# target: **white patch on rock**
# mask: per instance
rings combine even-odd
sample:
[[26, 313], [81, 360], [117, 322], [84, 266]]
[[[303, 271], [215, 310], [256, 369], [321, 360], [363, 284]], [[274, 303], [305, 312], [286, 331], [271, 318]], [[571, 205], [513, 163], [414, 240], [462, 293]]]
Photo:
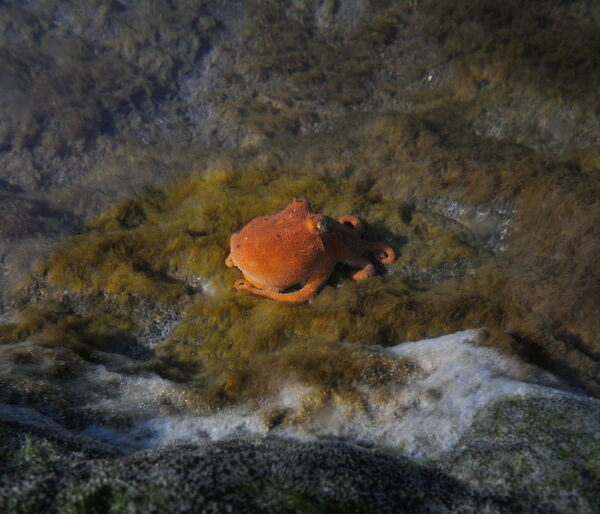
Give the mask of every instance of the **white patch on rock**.
[[312, 439], [320, 437], [339, 437], [364, 443], [394, 447], [413, 457], [431, 457], [451, 448], [470, 425], [475, 415], [482, 409], [502, 397], [513, 395], [553, 396], [574, 394], [565, 391], [562, 383], [552, 375], [513, 357], [505, 355], [492, 348], [477, 345], [478, 330], [470, 330], [436, 338], [377, 349], [389, 357], [414, 361], [420, 368], [420, 373], [407, 384], [391, 384], [378, 388], [363, 389], [364, 397], [370, 399], [365, 411], [358, 413], [343, 403], [330, 402], [311, 417], [305, 418], [297, 425], [283, 424], [269, 430], [264, 421], [268, 413], [278, 409], [299, 413], [311, 387], [292, 383], [282, 389], [276, 397], [265, 398], [259, 408], [237, 407], [205, 416], [158, 417], [141, 423], [131, 435], [139, 439], [141, 433], [151, 434], [148, 444], [152, 445], [183, 441], [215, 440], [246, 434], [286, 436], [303, 439]]

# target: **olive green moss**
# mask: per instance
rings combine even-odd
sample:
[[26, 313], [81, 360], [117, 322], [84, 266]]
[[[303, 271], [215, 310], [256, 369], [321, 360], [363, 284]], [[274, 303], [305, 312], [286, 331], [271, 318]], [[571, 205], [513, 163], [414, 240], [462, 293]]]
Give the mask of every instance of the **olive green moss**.
[[519, 497], [525, 502], [535, 504], [540, 508], [564, 512], [596, 512], [600, 507], [600, 466], [600, 440], [598, 436], [600, 428], [600, 409], [596, 402], [592, 405], [580, 399], [565, 397], [552, 398], [520, 397], [504, 398], [478, 414], [469, 430], [462, 436], [461, 440], [445, 459], [442, 467], [453, 476], [468, 483], [477, 490], [484, 491], [494, 490], [498, 495]]
[[[475, 2], [445, 0], [424, 2], [422, 13], [424, 18], [438, 23], [423, 23], [422, 30], [440, 45], [446, 57], [457, 69], [463, 95], [476, 86], [490, 88], [497, 94], [516, 94], [568, 103], [586, 111], [594, 106], [597, 100], [593, 84], [600, 82], [600, 39], [596, 26], [589, 19], [593, 15], [591, 6], [584, 3], [577, 6], [570, 2], [559, 2], [551, 8], [542, 0], [531, 1], [511, 0], [501, 4], [488, 0]], [[574, 17], [571, 11], [579, 11], [579, 17]]]
[[[91, 219], [83, 232], [71, 238], [37, 269], [14, 302], [19, 315], [0, 330], [0, 339], [17, 363], [45, 361], [53, 351], [71, 355], [64, 372], [76, 373], [78, 359], [89, 360], [94, 352], [116, 347], [120, 353], [144, 338], [148, 325], [158, 318], [177, 319], [176, 326], [154, 351], [148, 368], [192, 385], [185, 404], [211, 408], [253, 400], [277, 390], [285, 376], [312, 381], [323, 393], [354, 397], [356, 384], [380, 373], [388, 379], [405, 380], [411, 371], [409, 364], [399, 370], [366, 352], [351, 351], [340, 343], [391, 344], [486, 325], [497, 335], [486, 342], [512, 349], [596, 392], [600, 390], [597, 256], [600, 249], [598, 154], [591, 146], [571, 147], [552, 153], [550, 145], [538, 145], [528, 130], [504, 133], [505, 138], [486, 137], [485, 124], [496, 126], [491, 111], [501, 118], [519, 102], [548, 103], [548, 116], [559, 107], [598, 109], [593, 97], [581, 103], [570, 88], [569, 62], [549, 21], [562, 18], [564, 5], [536, 17], [541, 3], [511, 2], [507, 8], [482, 1], [471, 11], [465, 3], [429, 2], [414, 6], [375, 1], [358, 25], [346, 27], [335, 19], [335, 8], [321, 20], [328, 30], [316, 30], [310, 5], [249, 3], [239, 38], [243, 42], [229, 78], [247, 92], [223, 99], [219, 120], [253, 136], [240, 147], [217, 153], [182, 144], [152, 146], [126, 141], [98, 167], [95, 185], [107, 183], [108, 194], [130, 177], [171, 177]], [[239, 292], [231, 287], [241, 272], [224, 267], [230, 235], [257, 216], [277, 212], [300, 195], [308, 198], [316, 211], [335, 217], [354, 213], [367, 223], [366, 239], [385, 241], [397, 251], [398, 259], [364, 282], [352, 283], [342, 265], [311, 304], [288, 306]], [[103, 95], [112, 110], [151, 74], [163, 86], [179, 67], [152, 60], [155, 34], [176, 45], [190, 29], [185, 16], [173, 18], [172, 7], [152, 7], [143, 2], [137, 12], [149, 29], [101, 55], [137, 66], [135, 80], [117, 65], [125, 89], [122, 96]], [[507, 223], [514, 228], [506, 242], [507, 252], [492, 252], [464, 225], [436, 207], [436, 200], [455, 202], [470, 209], [504, 209]], [[405, 75], [383, 73], [399, 69], [397, 46], [402, 38], [401, 24], [416, 22], [448, 71], [442, 85], [418, 86], [423, 66], [410, 60]], [[583, 88], [586, 69], [593, 84], [596, 38], [582, 22], [561, 21], [573, 37], [567, 48], [576, 51], [574, 88]], [[519, 34], [527, 35], [534, 47], [546, 52], [540, 61], [530, 56]], [[548, 94], [535, 76], [551, 74], [558, 70]], [[122, 13], [112, 3], [105, 18], [120, 24]], [[74, 92], [73, 98], [100, 96], [94, 87]], [[473, 25], [480, 28], [472, 45], [464, 35]], [[202, 12], [186, 4], [191, 24]], [[518, 115], [537, 119], [530, 107]], [[352, 364], [360, 353], [365, 365]], [[24, 12], [10, 6], [11, 17]], [[60, 376], [60, 357], [53, 376]]]
[[[408, 114], [437, 107], [450, 110], [448, 119], [463, 118], [475, 133], [488, 134], [552, 151], [571, 158], [581, 146], [593, 145], [599, 128], [596, 115], [600, 41], [594, 21], [594, 9], [586, 2], [564, 2], [550, 6], [544, 1], [527, 2], [516, 0], [497, 5], [494, 1], [483, 0], [474, 4], [470, 2], [371, 2], [351, 24], [336, 16], [348, 6], [332, 5], [316, 9], [307, 3], [290, 5], [284, 2], [247, 2], [247, 17], [239, 37], [243, 43], [233, 70], [223, 80], [231, 88], [243, 83], [249, 92], [224, 103], [222, 121], [243, 127], [250, 142], [287, 134], [310, 133], [330, 125], [332, 119], [349, 112], [392, 110]], [[424, 47], [423, 53], [414, 51], [419, 45]]]
[[0, 472], [3, 474], [8, 473], [23, 473], [43, 469], [54, 464], [68, 461], [68, 455], [63, 454], [53, 445], [49, 441], [37, 439], [26, 434], [22, 434], [8, 433], [4, 430], [0, 450], [2, 456]]
[[[322, 175], [314, 177], [288, 172], [240, 172], [224, 169], [185, 179], [161, 191], [154, 191], [119, 206], [92, 222], [84, 234], [74, 237], [36, 270], [36, 279], [23, 289], [23, 304], [36, 297], [38, 305], [22, 312], [12, 324], [3, 327], [2, 342], [29, 341], [35, 344], [69, 350], [85, 360], [92, 350], [120, 351], [114, 345], [125, 344], [144, 329], [135, 311], [169, 309], [182, 317], [172, 334], [158, 349], [154, 369], [172, 378], [177, 371], [167, 369], [174, 363], [203, 367], [189, 393], [197, 400], [186, 399], [187, 405], [212, 406], [259, 399], [276, 391], [287, 377], [319, 387], [325, 395], [340, 394], [350, 400], [357, 384], [407, 379], [412, 366], [392, 363], [382, 357], [341, 343], [391, 344], [494, 322], [492, 304], [478, 293], [475, 282], [416, 285], [402, 275], [402, 268], [415, 265], [426, 269], [466, 259], [485, 264], [489, 256], [468, 244], [457, 224], [439, 222], [439, 217], [415, 210], [407, 217], [407, 206], [373, 192], [357, 181], [342, 182]], [[290, 306], [233, 290], [232, 283], [241, 276], [239, 270], [225, 268], [229, 236], [257, 215], [277, 212], [298, 196], [310, 197], [315, 210], [337, 217], [352, 212], [367, 221], [367, 239], [384, 239], [397, 250], [398, 260], [371, 279], [355, 283], [348, 279], [348, 270], [341, 268], [311, 304]], [[20, 359], [20, 352], [15, 349], [12, 359]]]
[[[325, 32], [314, 31], [315, 16], [308, 4], [291, 7], [284, 2], [271, 1], [265, 2], [248, 1], [247, 5], [248, 15], [240, 36], [245, 43], [242, 53], [245, 58], [240, 62], [237, 73], [231, 75], [231, 79], [262, 83], [281, 75], [286, 76], [286, 81], [269, 94], [269, 98], [246, 95], [240, 101], [225, 106], [226, 119], [232, 122], [244, 122], [251, 134], [272, 137], [282, 132], [297, 133], [299, 129], [323, 119], [321, 108], [336, 110], [355, 107], [373, 95], [375, 84], [372, 76], [378, 72], [377, 60], [372, 58], [375, 51], [392, 42], [398, 30], [400, 12], [388, 7], [393, 2], [373, 2], [357, 27], [347, 27], [342, 23]], [[324, 25], [329, 25], [325, 14]]]
[[[596, 291], [588, 277], [596, 271], [592, 264], [597, 246], [593, 176], [581, 170], [575, 181], [571, 167], [522, 148], [474, 136], [460, 122], [435, 109], [420, 116], [373, 115], [345, 121], [343, 128], [322, 138], [303, 138], [289, 147], [272, 145], [231, 152], [229, 156], [200, 164], [201, 169], [167, 186], [162, 186], [123, 203], [90, 222], [83, 233], [73, 237], [36, 270], [34, 277], [23, 289], [16, 305], [35, 303], [0, 334], [5, 343], [27, 340], [57, 348], [65, 345], [80, 358], [89, 358], [89, 350], [125, 346], [141, 336], [150, 318], [164, 312], [179, 319], [175, 328], [156, 350], [150, 368], [167, 377], [193, 383], [182, 402], [199, 410], [255, 400], [277, 391], [286, 376], [314, 384], [328, 398], [337, 394], [354, 404], [356, 386], [381, 367], [380, 359], [365, 356], [360, 366], [353, 364], [358, 357], [340, 342], [388, 345], [480, 326], [510, 334], [498, 342], [594, 390], [600, 367], [584, 348], [594, 341], [593, 303], [585, 303]], [[335, 217], [354, 213], [367, 223], [366, 239], [387, 241], [397, 252], [397, 260], [366, 281], [352, 282], [342, 265], [312, 303], [290, 306], [232, 289], [241, 272], [225, 267], [229, 237], [256, 216], [280, 211], [295, 197], [308, 197], [316, 211]], [[428, 208], [427, 197], [439, 190], [467, 205], [476, 200], [485, 205], [498, 200], [519, 207], [518, 225], [507, 253], [493, 254], [483, 248], [464, 225]], [[435, 270], [468, 261], [471, 271], [441, 280], [427, 279]], [[384, 376], [404, 381], [410, 366]], [[556, 312], [558, 317], [549, 333], [547, 319]], [[452, 125], [455, 131], [440, 130], [438, 126]]]

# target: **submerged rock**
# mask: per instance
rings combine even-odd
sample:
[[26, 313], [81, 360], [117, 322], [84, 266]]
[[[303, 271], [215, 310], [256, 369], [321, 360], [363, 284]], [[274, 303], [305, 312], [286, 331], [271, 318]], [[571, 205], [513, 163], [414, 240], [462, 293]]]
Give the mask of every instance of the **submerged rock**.
[[[147, 511], [360, 512], [434, 511], [439, 512], [553, 512], [596, 511], [599, 507], [600, 401], [560, 389], [565, 385], [549, 374], [489, 348], [473, 345], [476, 330], [379, 350], [387, 355], [416, 363], [420, 371], [404, 384], [387, 383], [387, 396], [374, 390], [363, 397], [366, 413], [329, 411], [327, 422], [323, 414], [294, 430], [280, 420], [272, 426], [260, 421], [262, 408], [269, 410], [267, 397], [258, 411], [218, 412], [202, 418], [174, 419], [167, 417], [145, 424], [110, 429], [66, 427], [31, 410], [3, 405], [0, 411], [0, 512], [61, 512], [75, 510], [85, 512], [135, 509]], [[155, 448], [139, 450], [151, 444]]]
[[[0, 2], [0, 359], [0, 511], [349, 511], [598, 511], [598, 397], [600, 393], [600, 192], [599, 171], [600, 9], [586, 0], [568, 2], [467, 0], [289, 2], [270, 0], [77, 1]], [[321, 211], [338, 217], [351, 211], [367, 222], [365, 238], [384, 241], [396, 251], [398, 260], [364, 283], [351, 283], [340, 266], [312, 303], [294, 308], [232, 292], [235, 273], [224, 266], [229, 235], [257, 216], [278, 211], [299, 195], [309, 197]], [[481, 329], [480, 338], [455, 335], [465, 329]]]
[[463, 480], [478, 492], [493, 491], [500, 496], [513, 496], [536, 507], [539, 511], [578, 512], [599, 512], [600, 506], [600, 402], [579, 397], [559, 397], [549, 398], [513, 396], [502, 399], [479, 413], [468, 430], [457, 445], [441, 459], [443, 469], [456, 479]]
[[[65, 438], [49, 437], [27, 425], [1, 423], [0, 511], [5, 512], [63, 512], [73, 510], [84, 512], [138, 510], [146, 512], [173, 511], [224, 512], [395, 512], [401, 511], [470, 512], [584, 512], [598, 510], [600, 440], [597, 436], [600, 425], [600, 407], [582, 400], [566, 398], [560, 400], [511, 398], [500, 401], [480, 413], [471, 428], [456, 447], [438, 459], [422, 462], [409, 459], [388, 448], [376, 447], [368, 448], [333, 439], [309, 442], [275, 438], [242, 438], [198, 444], [176, 444], [122, 456]], [[587, 411], [587, 420], [582, 419], [582, 410]]]

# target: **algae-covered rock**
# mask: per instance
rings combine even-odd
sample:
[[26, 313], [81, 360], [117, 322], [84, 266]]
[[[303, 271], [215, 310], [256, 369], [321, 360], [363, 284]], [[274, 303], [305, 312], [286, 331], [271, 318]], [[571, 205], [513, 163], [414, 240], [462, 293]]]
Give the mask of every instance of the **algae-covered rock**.
[[492, 490], [500, 496], [517, 497], [523, 502], [537, 505], [539, 509], [563, 512], [597, 512], [600, 508], [600, 402], [569, 396], [560, 396], [552, 398], [520, 397], [516, 396], [503, 399], [485, 409], [476, 416], [471, 427], [456, 446], [442, 461], [442, 466], [451, 476], [464, 481], [479, 492]]
[[[67, 452], [62, 442], [22, 433], [18, 437], [4, 425], [2, 431], [6, 444], [2, 445], [3, 473], [0, 477], [0, 509], [4, 512], [121, 512], [131, 510], [150, 512], [175, 511], [198, 512], [361, 512], [434, 511], [438, 512], [473, 511], [486, 508], [496, 512], [506, 506], [523, 507], [527, 505], [516, 499], [475, 494], [458, 481], [431, 467], [412, 462], [404, 458], [336, 441], [306, 443], [272, 438], [257, 440], [230, 440], [197, 446], [180, 445], [144, 451], [131, 456], [106, 458]], [[39, 457], [32, 463], [34, 453]]]
[[[332, 511], [598, 511], [598, 396], [600, 392], [600, 265], [599, 101], [600, 12], [596, 3], [507, 0], [341, 1], [42, 1], [0, 4], [0, 413], [1, 419], [0, 510], [85, 512], [137, 510]], [[366, 224], [365, 239], [386, 241], [398, 258], [366, 281], [351, 282], [348, 269], [340, 265], [312, 303], [294, 307], [250, 296], [232, 287], [240, 272], [225, 267], [229, 237], [255, 217], [280, 211], [295, 197], [308, 197], [316, 211], [330, 216], [355, 215]], [[312, 436], [305, 442], [272, 438], [276, 435]], [[250, 440], [247, 432], [268, 437]]]
[[226, 510], [260, 512], [395, 512], [401, 511], [470, 512], [590, 512], [598, 509], [598, 471], [600, 412], [597, 403], [562, 395], [559, 399], [505, 398], [482, 411], [456, 447], [442, 458], [425, 464], [410, 460], [389, 449], [373, 447], [367, 448], [339, 441], [302, 442], [275, 438], [233, 439], [196, 445], [182, 444], [142, 451], [129, 456], [116, 456], [108, 450], [56, 437], [50, 438], [26, 425], [2, 423], [2, 465], [0, 479], [0, 507], [3, 512], [121, 512], [125, 510], [222, 512]]

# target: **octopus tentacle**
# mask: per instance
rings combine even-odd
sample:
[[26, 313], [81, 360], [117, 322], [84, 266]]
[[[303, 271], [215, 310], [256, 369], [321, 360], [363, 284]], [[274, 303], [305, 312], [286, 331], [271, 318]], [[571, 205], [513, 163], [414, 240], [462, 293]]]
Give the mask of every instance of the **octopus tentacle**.
[[350, 215], [346, 215], [338, 219], [339, 223], [344, 226], [351, 225], [354, 232], [359, 238], [364, 231], [364, 226], [360, 219]]
[[368, 278], [375, 274], [375, 267], [370, 261], [359, 253], [356, 252], [355, 249], [348, 245], [348, 243], [342, 239], [338, 239], [335, 241], [336, 247], [336, 253], [337, 261], [352, 267], [362, 268], [351, 275], [351, 278], [356, 281]]
[[326, 282], [331, 274], [336, 263], [334, 259], [327, 259], [323, 264], [319, 265], [303, 287], [297, 291], [287, 293], [283, 293], [271, 290], [257, 288], [244, 279], [241, 279], [235, 282], [234, 287], [239, 290], [244, 290], [257, 295], [288, 303], [303, 303], [312, 300], [317, 293], [323, 286]]
[[373, 256], [380, 262], [384, 264], [388, 264], [392, 263], [396, 259], [396, 255], [393, 249], [387, 245], [380, 242], [376, 242], [360, 241], [362, 251], [368, 251], [373, 252]]

